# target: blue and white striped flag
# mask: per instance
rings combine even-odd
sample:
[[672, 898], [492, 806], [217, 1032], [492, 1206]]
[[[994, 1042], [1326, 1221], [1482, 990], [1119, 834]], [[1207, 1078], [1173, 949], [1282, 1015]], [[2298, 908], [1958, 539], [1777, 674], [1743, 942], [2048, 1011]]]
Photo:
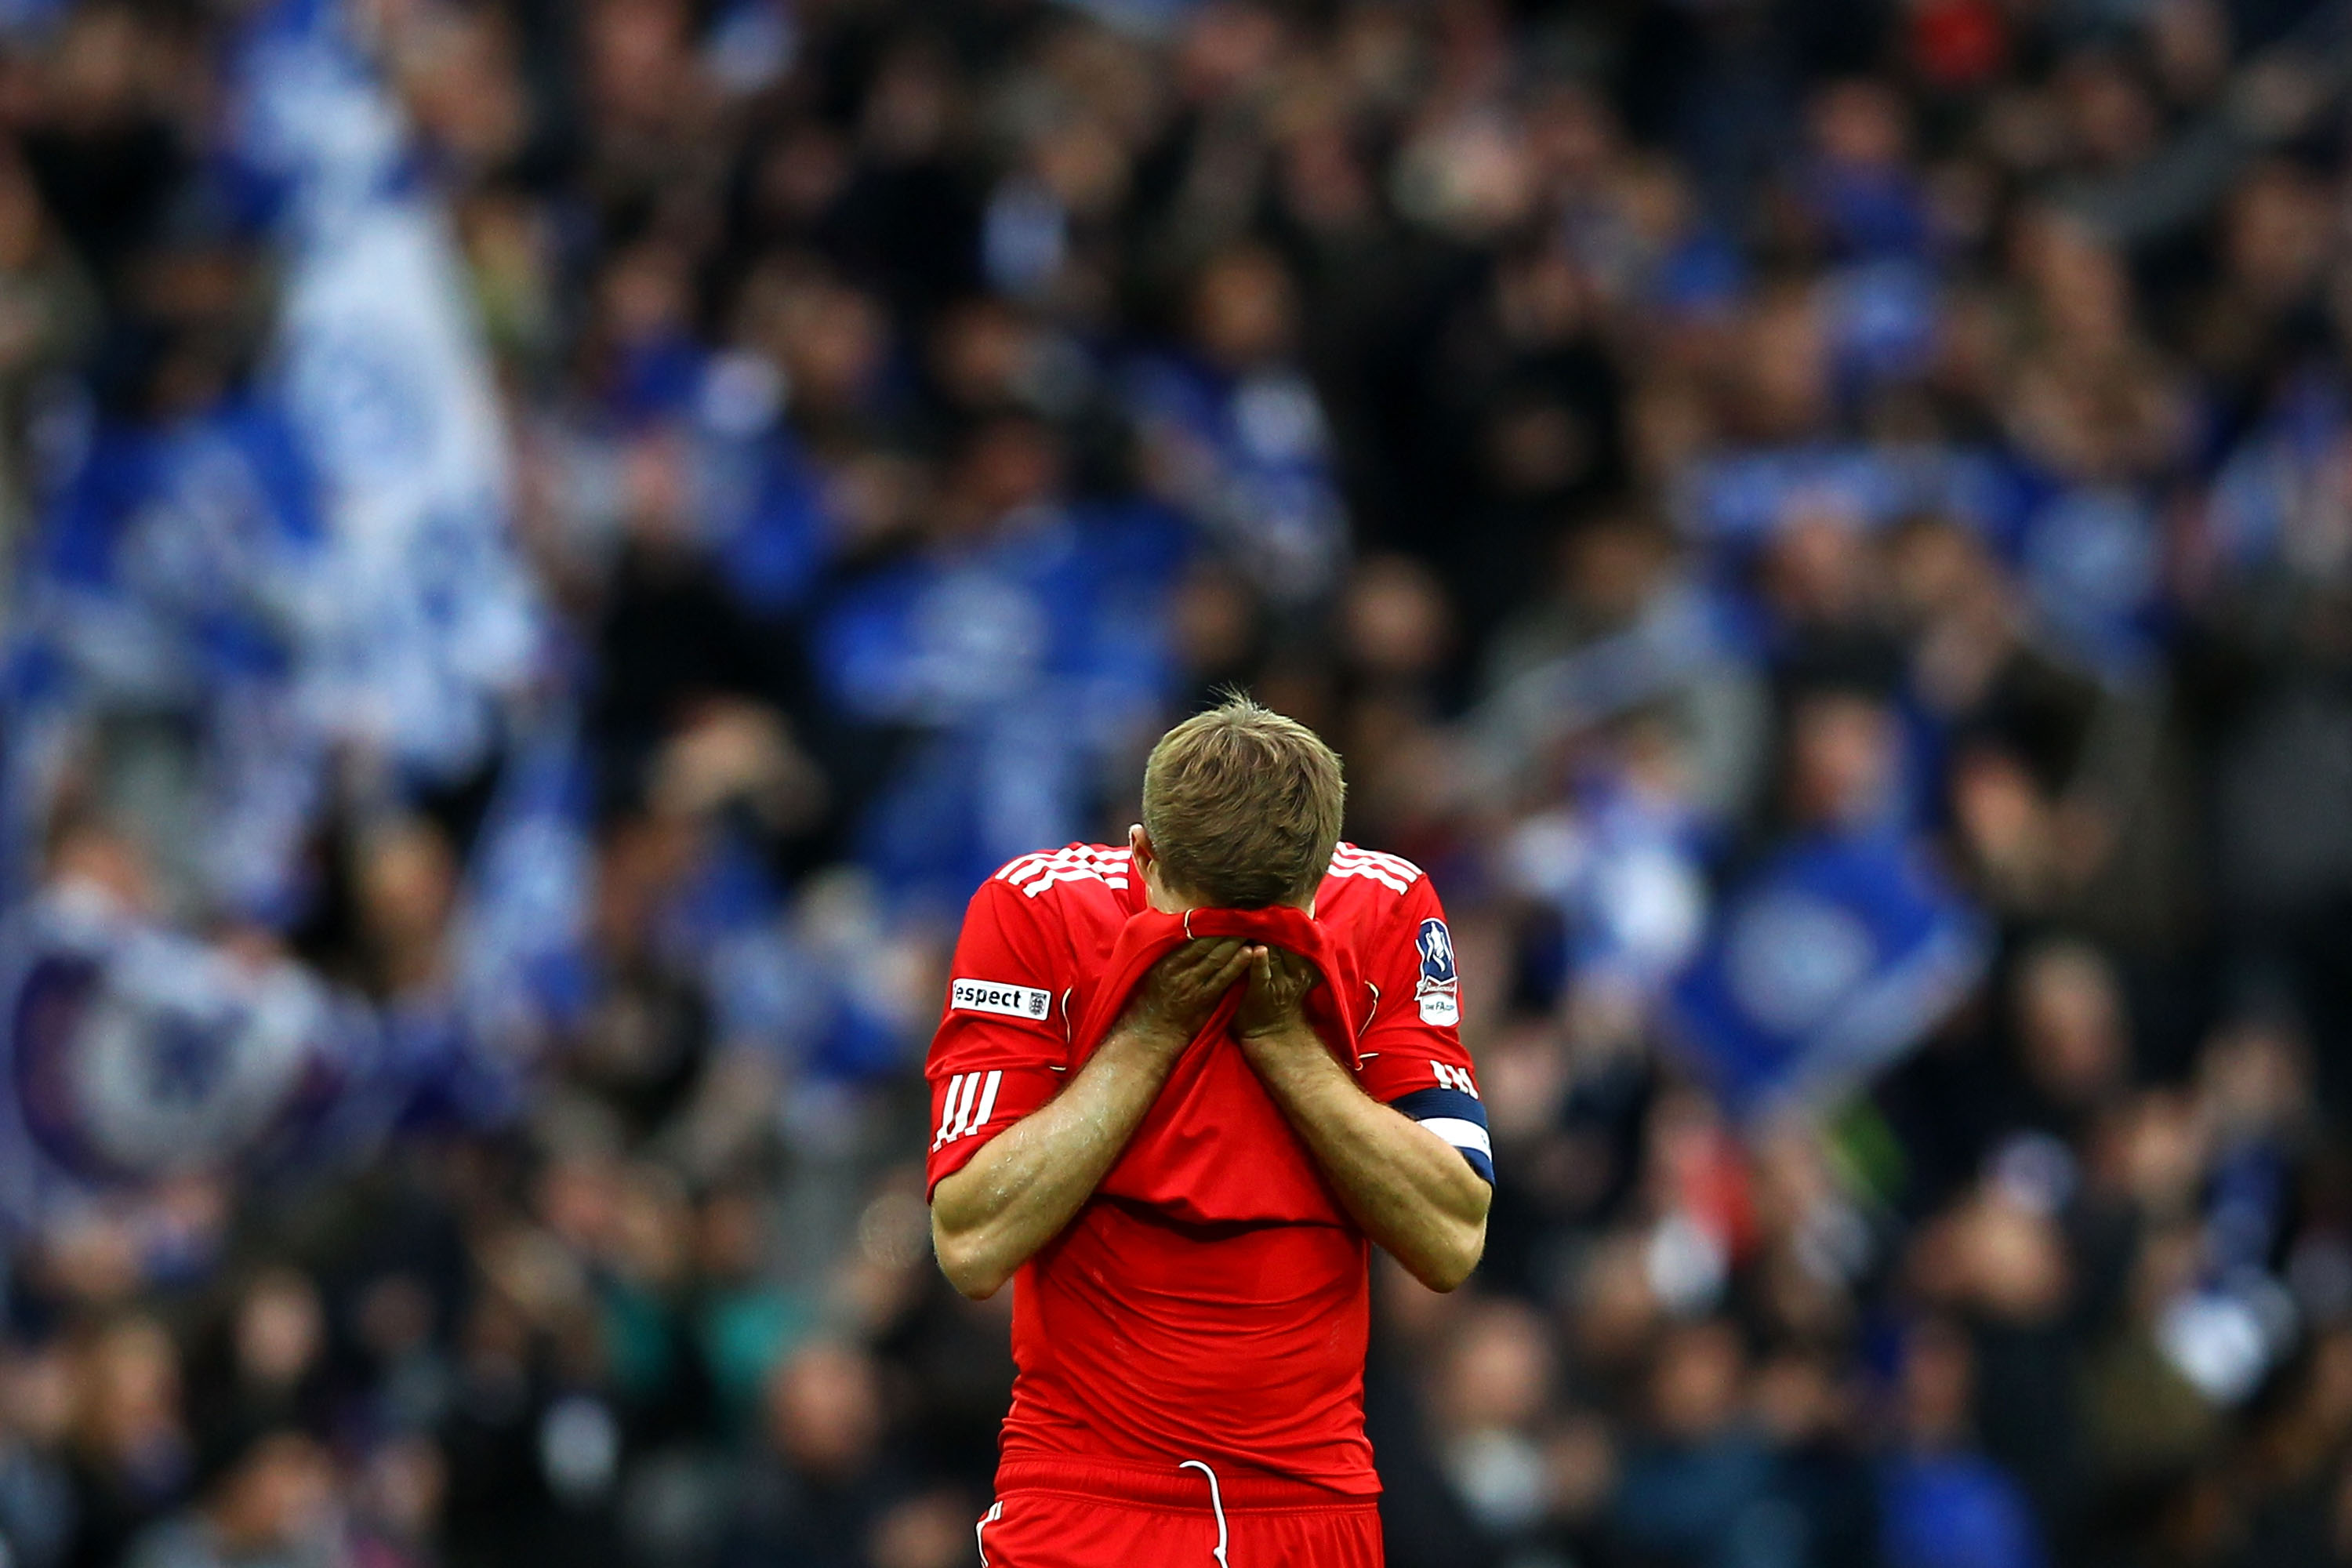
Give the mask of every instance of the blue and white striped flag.
[[528, 678], [539, 639], [536, 596], [509, 537], [509, 476], [500, 414], [449, 226], [415, 168], [406, 126], [337, 0], [281, 0], [256, 18], [232, 67], [238, 152], [267, 193], [287, 266], [269, 391], [280, 404], [319, 481], [329, 543], [299, 612], [304, 710], [340, 738], [367, 742], [415, 775], [449, 776], [478, 763], [492, 742], [499, 699]]

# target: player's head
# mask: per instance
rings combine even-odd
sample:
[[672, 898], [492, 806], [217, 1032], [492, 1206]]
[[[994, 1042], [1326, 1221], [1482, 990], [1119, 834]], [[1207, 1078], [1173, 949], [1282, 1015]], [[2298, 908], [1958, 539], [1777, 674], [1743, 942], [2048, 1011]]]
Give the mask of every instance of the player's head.
[[1310, 729], [1237, 694], [1172, 728], [1155, 746], [1145, 767], [1141, 825], [1130, 837], [1156, 899], [1179, 907], [1261, 908], [1280, 904], [1308, 905], [1325, 873], [1340, 833], [1345, 791], [1339, 758]]

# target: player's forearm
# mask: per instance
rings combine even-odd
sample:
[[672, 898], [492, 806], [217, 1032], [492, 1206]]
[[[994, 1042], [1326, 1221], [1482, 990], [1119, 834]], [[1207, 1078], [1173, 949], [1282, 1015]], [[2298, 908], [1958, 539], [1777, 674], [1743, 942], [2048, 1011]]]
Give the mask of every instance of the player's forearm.
[[951, 1284], [975, 1300], [992, 1295], [1029, 1258], [1065, 1226], [1099, 1184], [1152, 1103], [1183, 1043], [1140, 1027], [1122, 1026], [1105, 1039], [1059, 1095], [989, 1142], [965, 1167], [939, 1182], [931, 1205], [935, 1254]]
[[1251, 1061], [1351, 1214], [1369, 1236], [1433, 1289], [1451, 1290], [1465, 1281], [1483, 1254], [1491, 1189], [1454, 1147], [1407, 1117], [1365, 1094], [1317, 1037], [1309, 1034], [1250, 1047]]

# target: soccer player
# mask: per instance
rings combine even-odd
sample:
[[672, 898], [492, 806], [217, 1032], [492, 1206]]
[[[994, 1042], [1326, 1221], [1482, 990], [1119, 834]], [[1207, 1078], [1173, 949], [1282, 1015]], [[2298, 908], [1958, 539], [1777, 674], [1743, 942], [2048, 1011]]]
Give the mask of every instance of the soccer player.
[[1361, 1417], [1370, 1243], [1434, 1289], [1458, 1287], [1481, 1256], [1492, 1180], [1491, 1152], [1472, 1065], [1459, 1040], [1457, 980], [1444, 915], [1425, 875], [1409, 861], [1338, 843], [1344, 792], [1339, 759], [1306, 727], [1238, 698], [1176, 726], [1154, 748], [1144, 773], [1143, 818], [1123, 848], [1078, 844], [1007, 864], [971, 900], [929, 1067], [934, 1125], [929, 1168], [935, 1249], [950, 1281], [977, 1300], [1014, 1280], [1015, 1391], [1002, 1437], [997, 1498], [977, 1527], [982, 1561], [998, 1568], [1371, 1568], [1381, 1562], [1376, 1478]]

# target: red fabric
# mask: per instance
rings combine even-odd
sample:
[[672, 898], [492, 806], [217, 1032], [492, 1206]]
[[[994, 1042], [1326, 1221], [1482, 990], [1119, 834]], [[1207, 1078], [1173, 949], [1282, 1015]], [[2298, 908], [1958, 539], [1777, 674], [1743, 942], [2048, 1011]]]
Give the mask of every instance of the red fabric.
[[1307, 1222], [1188, 1226], [1136, 1204], [1097, 1199], [1016, 1274], [1012, 1340], [1018, 1374], [1001, 1443], [1003, 1459], [1091, 1458], [1163, 1467], [1199, 1457], [1238, 1477], [1286, 1479], [1303, 1487], [1369, 1497], [1380, 1489], [1362, 1427], [1361, 1385], [1369, 1328], [1368, 1243], [1355, 1227]]
[[1170, 1469], [1150, 1487], [1137, 1487], [1125, 1477], [1108, 1477], [1081, 1468], [1060, 1472], [1022, 1471], [1015, 1479], [1000, 1479], [998, 1500], [975, 1528], [981, 1561], [989, 1568], [1215, 1568], [1222, 1563], [1235, 1568], [1382, 1568], [1384, 1558], [1377, 1505], [1366, 1500], [1302, 1506], [1254, 1501], [1220, 1474], [1224, 1554], [1221, 1560], [1218, 1510], [1211, 1503], [1208, 1478], [1197, 1469]]
[[[1170, 1219], [1194, 1225], [1252, 1223], [1349, 1225], [1346, 1212], [1229, 1031], [1245, 986], [1235, 985], [1178, 1060], [1156, 1100], [1098, 1190], [1100, 1195], [1146, 1205]], [[1353, 956], [1303, 910], [1281, 908], [1249, 911], [1201, 909], [1182, 917], [1147, 910], [1129, 918], [1112, 949], [1102, 981], [1075, 1031], [1071, 1052], [1074, 1071], [1084, 1066], [1154, 963], [1188, 940], [1232, 937], [1286, 949], [1313, 963], [1325, 982], [1306, 998], [1309, 1021], [1351, 1072], [1358, 1066], [1354, 1043], [1367, 1002]]]
[[1928, 0], [1912, 12], [1910, 48], [1919, 72], [1932, 86], [1948, 92], [1979, 86], [2004, 68], [2009, 51], [2008, 26], [2000, 8], [1987, 0]]
[[[1211, 1463], [1228, 1484], [1293, 1507], [1372, 1497], [1380, 1489], [1361, 1422], [1361, 1383], [1369, 1324], [1368, 1247], [1228, 1033], [1238, 989], [1181, 1057], [1167, 1086], [1095, 1198], [1015, 1276], [1013, 1339], [1018, 1375], [1002, 1445], [1005, 1476], [1041, 1465], [1058, 1474], [1164, 1476], [1187, 1458]], [[1184, 938], [1182, 918], [1150, 911], [1120, 851], [1076, 846], [1010, 865], [975, 895], [955, 956], [953, 979], [980, 985], [979, 1005], [960, 1003], [953, 984], [929, 1059], [934, 1132], [928, 1173], [933, 1185], [1057, 1091], [1108, 1032], [1150, 964]], [[1318, 1031], [1367, 1091], [1381, 1101], [1470, 1079], [1470, 1064], [1447, 1012], [1416, 1007], [1417, 931], [1444, 916], [1424, 876], [1406, 862], [1346, 850], [1318, 893], [1313, 919], [1298, 911], [1194, 911], [1192, 935], [1244, 934], [1306, 955], [1325, 977], [1308, 1004]]]

